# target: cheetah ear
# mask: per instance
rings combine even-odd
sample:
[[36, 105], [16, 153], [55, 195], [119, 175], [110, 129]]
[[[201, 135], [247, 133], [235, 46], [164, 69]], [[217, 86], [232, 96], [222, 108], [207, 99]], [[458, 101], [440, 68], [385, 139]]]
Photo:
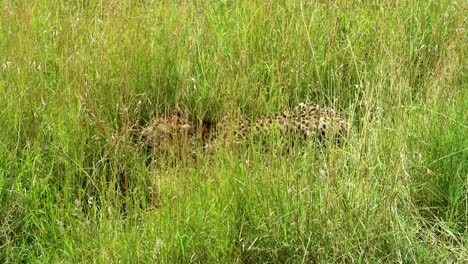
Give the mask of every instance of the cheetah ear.
[[188, 124], [185, 124], [183, 125], [179, 128], [186, 130], [188, 130], [192, 128], [192, 126]]

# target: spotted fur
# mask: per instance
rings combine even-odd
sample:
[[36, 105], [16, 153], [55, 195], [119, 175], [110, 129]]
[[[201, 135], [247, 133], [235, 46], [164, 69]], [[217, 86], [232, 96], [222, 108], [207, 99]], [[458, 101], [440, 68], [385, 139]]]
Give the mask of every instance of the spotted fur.
[[228, 143], [232, 142], [228, 135], [229, 131], [233, 131], [234, 141], [238, 143], [243, 141], [250, 136], [254, 136], [254, 139], [261, 137], [265, 139], [269, 136], [279, 136], [283, 141], [300, 139], [308, 141], [329, 142], [340, 143], [347, 131], [347, 122], [343, 115], [331, 108], [318, 106], [320, 105], [305, 103], [301, 103], [292, 109], [264, 116], [255, 120], [251, 120], [247, 118], [240, 118], [238, 122], [233, 122], [227, 118], [222, 120], [219, 124], [204, 122], [197, 123], [187, 117], [177, 113], [166, 116], [160, 116], [156, 117], [143, 129], [141, 133], [145, 143], [158, 153], [166, 152], [175, 146], [179, 148], [194, 149], [197, 144], [197, 139], [205, 145], [215, 141]]
[[326, 107], [321, 107], [315, 104], [311, 104], [301, 103], [291, 110], [279, 112], [265, 116], [253, 121], [242, 117], [239, 122], [238, 127], [234, 132], [236, 141], [241, 141], [250, 135], [258, 138], [259, 136], [266, 138], [274, 132], [282, 139], [294, 140], [295, 139], [314, 140], [322, 142], [326, 141], [333, 142], [340, 142], [347, 130], [347, 123], [345, 118], [338, 112], [333, 109]]

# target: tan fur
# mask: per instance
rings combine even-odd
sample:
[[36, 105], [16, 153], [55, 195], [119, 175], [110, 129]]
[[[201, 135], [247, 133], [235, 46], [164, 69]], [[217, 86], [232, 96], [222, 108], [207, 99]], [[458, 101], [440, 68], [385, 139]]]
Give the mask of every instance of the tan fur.
[[302, 103], [290, 110], [279, 112], [262, 117], [254, 121], [251, 121], [245, 118], [241, 118], [237, 124], [224, 118], [219, 124], [208, 122], [202, 122], [198, 123], [179, 113], [155, 117], [141, 132], [145, 145], [150, 146], [156, 153], [166, 152], [175, 146], [186, 151], [192, 152], [197, 144], [196, 140], [201, 139], [202, 143], [206, 144], [214, 140], [218, 141], [221, 140], [229, 142], [227, 133], [233, 132], [235, 141], [238, 142], [243, 140], [249, 135], [267, 135], [273, 131], [278, 131], [280, 136], [291, 135], [308, 140], [314, 140], [335, 142], [339, 142], [345, 135], [347, 131], [347, 121], [342, 115], [333, 109], [326, 107], [321, 107], [315, 104]]

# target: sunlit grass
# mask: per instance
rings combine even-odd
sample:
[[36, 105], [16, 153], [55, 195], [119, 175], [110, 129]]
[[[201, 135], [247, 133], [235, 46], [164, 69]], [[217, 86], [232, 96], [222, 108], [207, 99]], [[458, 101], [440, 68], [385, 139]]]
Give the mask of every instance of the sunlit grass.
[[[466, 44], [466, 4], [454, 1], [366, 3], [343, 1], [320, 3], [304, 1], [70, 1], [39, 1], [1, 1], [0, 9], [0, 262], [166, 262], [262, 263], [267, 262], [415, 262], [420, 263], [456, 262], [467, 259], [468, 115]], [[197, 120], [220, 121], [225, 115], [255, 117], [292, 107], [299, 102], [314, 102], [338, 109], [348, 118], [351, 132], [343, 145], [324, 148], [304, 143], [286, 152], [274, 148], [275, 142], [260, 144], [253, 139], [231, 147], [215, 146], [209, 151], [199, 151], [196, 158], [158, 157], [157, 165], [148, 166], [148, 153], [135, 141], [134, 129], [146, 125], [154, 115], [180, 110]]]

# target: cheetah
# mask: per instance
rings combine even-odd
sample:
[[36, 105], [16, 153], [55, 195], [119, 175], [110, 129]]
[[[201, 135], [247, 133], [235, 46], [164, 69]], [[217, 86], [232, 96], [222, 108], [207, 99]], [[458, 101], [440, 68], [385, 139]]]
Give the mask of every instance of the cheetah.
[[246, 140], [250, 134], [256, 139], [260, 137], [264, 139], [273, 134], [277, 135], [282, 141], [302, 139], [306, 141], [331, 142], [340, 144], [347, 132], [347, 122], [344, 116], [340, 113], [329, 107], [322, 107], [318, 105], [310, 103], [301, 103], [292, 109], [264, 116], [253, 121], [245, 117], [241, 117], [238, 122], [233, 122], [228, 118], [224, 118], [219, 124], [208, 122], [196, 122], [178, 112], [167, 116], [157, 116], [141, 132], [142, 138], [145, 144], [151, 147], [156, 153], [166, 152], [175, 146], [181, 149], [185, 149], [191, 154], [197, 146], [207, 146], [214, 142], [233, 143], [229, 140], [228, 132], [233, 130], [234, 140], [235, 143], [240, 143]]

